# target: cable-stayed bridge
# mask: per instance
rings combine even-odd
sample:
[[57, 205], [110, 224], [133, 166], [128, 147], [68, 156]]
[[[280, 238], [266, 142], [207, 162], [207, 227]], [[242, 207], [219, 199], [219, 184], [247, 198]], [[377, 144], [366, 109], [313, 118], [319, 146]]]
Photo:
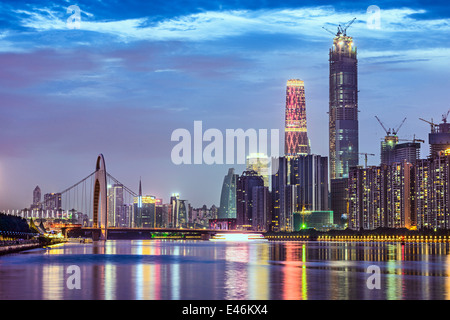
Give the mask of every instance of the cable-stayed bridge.
[[[40, 207], [6, 212], [7, 213], [40, 222], [45, 221], [48, 227], [60, 229], [65, 236], [74, 237], [91, 237], [95, 240], [105, 239], [137, 239], [162, 238], [205, 239], [219, 230], [182, 228], [156, 228], [156, 215], [153, 219], [153, 228], [151, 225], [144, 228], [140, 227], [136, 219], [141, 196], [125, 185], [106, 171], [105, 159], [101, 153], [97, 158], [94, 172], [62, 191], [50, 194], [46, 194]], [[238, 232], [234, 231], [220, 230], [222, 232]]]

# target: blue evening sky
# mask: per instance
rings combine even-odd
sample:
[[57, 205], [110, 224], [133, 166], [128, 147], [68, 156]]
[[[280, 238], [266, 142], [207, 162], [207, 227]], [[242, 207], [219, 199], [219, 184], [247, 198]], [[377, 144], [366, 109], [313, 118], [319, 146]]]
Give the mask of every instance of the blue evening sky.
[[[38, 184], [44, 193], [61, 191], [94, 171], [97, 154], [103, 153], [110, 173], [136, 191], [141, 176], [144, 192], [167, 200], [173, 191], [196, 207], [218, 205], [223, 177], [232, 165], [173, 165], [170, 152], [176, 143], [171, 141], [171, 133], [179, 127], [193, 132], [193, 121], [202, 120], [204, 129], [217, 128], [225, 134], [225, 129], [279, 129], [283, 139], [285, 88], [287, 79], [297, 78], [305, 81], [308, 133], [313, 153], [328, 156], [328, 53], [334, 37], [321, 27], [336, 31], [336, 26], [358, 18], [348, 30], [358, 48], [359, 68], [359, 99], [360, 151], [377, 154], [369, 159], [369, 165], [379, 165], [380, 140], [386, 135], [374, 116], [379, 117], [387, 127], [395, 127], [408, 118], [398, 133], [401, 139], [421, 138], [427, 141], [422, 146], [422, 157], [427, 157], [429, 125], [418, 118], [439, 121], [450, 107], [448, 96], [450, 85], [450, 6], [444, 1], [206, 1], [1, 1], [0, 10], [0, 209], [20, 209], [31, 205], [33, 188]], [[366, 10], [371, 4], [381, 8], [381, 29], [368, 29]], [[71, 4], [81, 9], [80, 29], [68, 29], [67, 20], [72, 14], [66, 11]], [[238, 173], [242, 173], [243, 165], [234, 165]]]

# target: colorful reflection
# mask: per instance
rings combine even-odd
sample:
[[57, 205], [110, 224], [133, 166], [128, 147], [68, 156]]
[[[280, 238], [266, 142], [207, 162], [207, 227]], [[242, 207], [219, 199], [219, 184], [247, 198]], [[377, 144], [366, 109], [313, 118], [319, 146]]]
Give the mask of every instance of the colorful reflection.
[[[83, 244], [67, 244], [41, 250], [35, 250], [22, 254], [0, 257], [1, 270], [0, 299], [87, 299], [177, 300], [182, 299], [253, 300], [362, 299], [450, 299], [450, 270], [449, 245], [445, 243], [411, 243], [323, 242], [238, 242], [182, 241], [162, 240], [124, 241]], [[72, 265], [79, 266], [81, 273], [81, 290], [67, 288], [68, 269]], [[381, 289], [370, 290], [367, 285], [367, 268], [372, 265], [379, 266]]]

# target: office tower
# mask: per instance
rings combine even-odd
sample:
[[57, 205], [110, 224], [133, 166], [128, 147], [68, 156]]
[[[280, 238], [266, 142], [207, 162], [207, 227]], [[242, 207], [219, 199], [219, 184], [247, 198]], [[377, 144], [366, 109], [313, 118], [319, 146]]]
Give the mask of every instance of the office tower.
[[264, 186], [264, 182], [262, 177], [258, 173], [254, 171], [244, 171], [237, 181], [236, 188], [236, 212], [237, 224], [239, 228], [246, 229], [252, 229], [253, 225], [253, 188], [259, 186]]
[[236, 186], [238, 175], [234, 173], [234, 168], [230, 168], [227, 175], [224, 178], [222, 187], [220, 203], [220, 207], [218, 213], [218, 218], [221, 219], [232, 218], [236, 218]]
[[178, 215], [177, 219], [175, 220], [177, 221], [176, 226], [178, 228], [186, 228], [188, 224], [188, 223], [189, 204], [187, 200], [179, 200]]
[[119, 184], [115, 184], [108, 187], [108, 225], [114, 227], [122, 227], [127, 226], [126, 208], [124, 206], [124, 200], [123, 185]]
[[356, 46], [354, 46], [352, 37], [347, 36], [345, 32], [338, 31], [333, 41], [333, 46], [330, 50], [329, 57], [330, 76], [329, 81], [329, 130], [330, 176], [331, 179], [347, 178], [350, 167], [358, 165], [358, 94], [357, 71], [357, 53]]
[[252, 229], [256, 231], [269, 231], [269, 226], [271, 219], [271, 201], [269, 189], [267, 186], [257, 186], [252, 189], [253, 194], [252, 199], [253, 197]]
[[45, 210], [58, 210], [62, 208], [62, 204], [61, 193], [48, 193], [44, 195], [44, 204]]
[[385, 137], [384, 141], [381, 141], [380, 163], [380, 164], [384, 164], [389, 165], [395, 162], [395, 156], [394, 149], [398, 142], [398, 137], [396, 136], [388, 136], [390, 135], [386, 136]]
[[264, 186], [268, 187], [269, 185], [269, 159], [267, 155], [262, 153], [251, 153], [248, 157], [247, 155], [246, 164], [246, 170], [251, 170], [256, 171], [259, 175], [263, 177], [264, 182]]
[[272, 163], [271, 186], [272, 212], [271, 231], [279, 232], [282, 231], [286, 231], [286, 203], [285, 186], [288, 185], [288, 157], [280, 157], [278, 158], [272, 158]]
[[156, 220], [156, 205], [157, 199], [153, 196], [148, 196], [150, 195], [145, 196], [139, 195], [138, 197], [134, 197], [134, 227], [139, 228], [154, 228]]
[[305, 95], [304, 82], [297, 79], [292, 79], [287, 81], [286, 98], [285, 123], [285, 156], [293, 157], [300, 155], [306, 155], [310, 153], [309, 143], [307, 135], [306, 107], [305, 102]]
[[298, 206], [298, 189], [296, 185], [287, 185], [284, 187], [285, 191], [285, 209], [283, 213], [284, 217], [284, 225], [283, 227], [285, 232], [294, 232], [294, 213], [300, 210]]
[[171, 198], [170, 196], [169, 207], [168, 226], [171, 228], [176, 228], [179, 222], [178, 220], [180, 211], [180, 202], [179, 195], [177, 194], [172, 194]]
[[155, 227], [158, 228], [162, 228], [167, 226], [168, 206], [167, 204], [163, 204], [163, 203], [162, 199], [155, 199], [157, 200], [155, 204], [156, 205], [155, 212], [156, 215], [155, 220]]
[[330, 50], [329, 55], [329, 150], [331, 210], [334, 212], [334, 224], [341, 224], [341, 217], [347, 213], [348, 187], [348, 176], [350, 167], [357, 166], [358, 162], [359, 143], [358, 136], [358, 94], [357, 71], [357, 51], [352, 38], [346, 35], [346, 29], [339, 28], [333, 40], [333, 46]]
[[41, 189], [38, 187], [40, 186], [36, 186], [33, 192], [33, 203], [31, 207], [31, 209], [40, 209], [42, 205], [41, 202]]
[[395, 145], [394, 150], [394, 162], [401, 162], [406, 161], [413, 164], [419, 159], [420, 159], [420, 143], [414, 142], [406, 142], [408, 143], [403, 143]]
[[297, 186], [298, 192], [298, 206], [299, 210], [303, 209], [313, 211], [326, 211], [329, 209], [328, 200], [329, 195], [328, 178], [328, 158], [317, 155], [299, 156], [290, 160], [290, 184]]
[[430, 155], [431, 157], [435, 157], [439, 155], [439, 152], [443, 152], [450, 149], [450, 123], [447, 123], [447, 119], [445, 116], [442, 123], [438, 125], [431, 123], [431, 132], [429, 133]]

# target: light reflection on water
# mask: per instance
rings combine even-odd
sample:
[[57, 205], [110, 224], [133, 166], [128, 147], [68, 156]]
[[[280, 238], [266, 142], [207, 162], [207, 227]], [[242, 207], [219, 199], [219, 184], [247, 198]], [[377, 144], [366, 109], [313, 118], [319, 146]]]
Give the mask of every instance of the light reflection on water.
[[[70, 243], [53, 247], [47, 250], [39, 249], [0, 257], [0, 299], [97, 299], [176, 300], [180, 299], [233, 300], [243, 299], [254, 300], [358, 299], [450, 299], [450, 266], [449, 245], [444, 243], [405, 244], [391, 243], [363, 243], [303, 242], [225, 243], [202, 241], [173, 241], [155, 240], [127, 241], [123, 240], [84, 244]], [[381, 290], [369, 290], [365, 284], [370, 275], [366, 271], [369, 265], [378, 265], [381, 270]], [[69, 289], [66, 284], [68, 277], [67, 268], [71, 265], [79, 265], [81, 273], [81, 289]]]

